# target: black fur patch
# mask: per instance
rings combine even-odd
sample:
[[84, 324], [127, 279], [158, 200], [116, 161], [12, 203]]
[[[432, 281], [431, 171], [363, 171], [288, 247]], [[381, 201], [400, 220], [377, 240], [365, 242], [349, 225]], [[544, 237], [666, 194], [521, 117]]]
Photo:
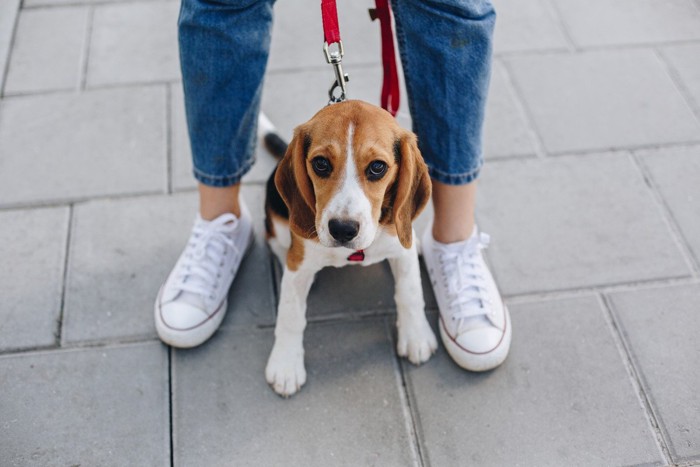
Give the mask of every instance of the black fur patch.
[[268, 179], [266, 186], [266, 204], [269, 210], [285, 219], [289, 219], [289, 211], [284, 201], [276, 188], [274, 180], [278, 167], [277, 165]]
[[396, 164], [400, 164], [401, 160], [401, 141], [400, 139], [396, 139], [393, 146], [394, 156]]
[[305, 160], [308, 156], [308, 154], [311, 144], [311, 139], [310, 135], [306, 134], [305, 134], [303, 138], [303, 156]]
[[285, 155], [288, 146], [287, 142], [282, 139], [278, 134], [274, 133], [268, 133], [263, 137], [264, 144], [267, 150], [276, 158], [280, 159]]

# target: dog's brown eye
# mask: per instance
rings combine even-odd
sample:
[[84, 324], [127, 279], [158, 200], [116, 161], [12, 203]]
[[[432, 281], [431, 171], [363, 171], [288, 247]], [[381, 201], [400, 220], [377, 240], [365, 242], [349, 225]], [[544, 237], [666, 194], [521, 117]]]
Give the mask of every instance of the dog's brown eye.
[[315, 157], [312, 161], [312, 167], [314, 171], [318, 176], [323, 177], [327, 177], [330, 175], [332, 168], [330, 162], [326, 158], [318, 156], [320, 157]]
[[366, 174], [369, 180], [378, 180], [382, 178], [386, 172], [387, 168], [387, 164], [382, 161], [377, 160], [370, 163], [366, 170]]

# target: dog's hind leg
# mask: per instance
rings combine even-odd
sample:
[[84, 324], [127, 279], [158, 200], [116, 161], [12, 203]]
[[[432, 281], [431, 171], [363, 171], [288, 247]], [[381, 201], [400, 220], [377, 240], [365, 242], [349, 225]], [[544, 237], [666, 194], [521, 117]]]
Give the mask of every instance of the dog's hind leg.
[[412, 247], [404, 251], [400, 256], [389, 258], [389, 262], [395, 281], [395, 300], [397, 308], [397, 324], [398, 332], [397, 353], [417, 365], [427, 361], [437, 348], [437, 340], [426, 319], [424, 301], [420, 276], [420, 271], [415, 241]]

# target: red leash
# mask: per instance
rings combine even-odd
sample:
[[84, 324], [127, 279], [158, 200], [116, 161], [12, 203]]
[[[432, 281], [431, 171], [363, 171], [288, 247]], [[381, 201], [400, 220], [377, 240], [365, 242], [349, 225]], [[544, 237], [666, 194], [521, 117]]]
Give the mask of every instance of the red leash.
[[[383, 82], [381, 96], [381, 106], [395, 116], [398, 112], [400, 101], [400, 93], [393, 35], [390, 4], [388, 0], [375, 0], [376, 9], [370, 9], [370, 16], [372, 20], [379, 19], [381, 31], [383, 74]], [[344, 51], [339, 29], [336, 0], [321, 0], [321, 9], [324, 34], [324, 52], [327, 62], [334, 66], [336, 79], [329, 91], [330, 103], [339, 102], [345, 100], [346, 94], [346, 88], [345, 84], [348, 80], [347, 75], [343, 73], [341, 64]], [[333, 44], [337, 44], [337, 49], [333, 51], [329, 50]], [[335, 91], [340, 87], [340, 95], [336, 96]]]
[[375, 0], [376, 8], [370, 10], [370, 16], [372, 20], [379, 19], [381, 30], [382, 56], [383, 68], [383, 83], [381, 97], [381, 106], [395, 116], [398, 111], [400, 103], [400, 94], [397, 65], [395, 54], [391, 15], [391, 10], [388, 0]]
[[321, 6], [322, 18], [324, 33], [324, 40], [326, 44], [330, 45], [341, 42], [337, 12], [336, 1], [334, 0], [321, 0]]

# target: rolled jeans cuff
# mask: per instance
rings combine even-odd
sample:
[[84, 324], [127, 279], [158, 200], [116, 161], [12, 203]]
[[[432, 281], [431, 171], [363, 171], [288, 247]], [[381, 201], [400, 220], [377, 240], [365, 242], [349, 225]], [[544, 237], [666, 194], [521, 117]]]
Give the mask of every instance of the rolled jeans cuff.
[[216, 175], [208, 174], [197, 169], [198, 168], [193, 168], [193, 174], [197, 181], [205, 185], [216, 187], [225, 187], [234, 185], [240, 183], [242, 179], [250, 170], [255, 162], [255, 158], [253, 157], [244, 163], [235, 173], [227, 175]]
[[465, 185], [474, 181], [479, 177], [481, 169], [483, 165], [483, 159], [480, 159], [477, 167], [468, 172], [456, 174], [444, 172], [428, 164], [428, 169], [430, 177], [434, 180], [447, 185]]

